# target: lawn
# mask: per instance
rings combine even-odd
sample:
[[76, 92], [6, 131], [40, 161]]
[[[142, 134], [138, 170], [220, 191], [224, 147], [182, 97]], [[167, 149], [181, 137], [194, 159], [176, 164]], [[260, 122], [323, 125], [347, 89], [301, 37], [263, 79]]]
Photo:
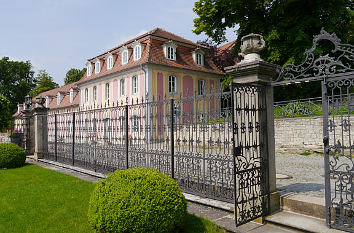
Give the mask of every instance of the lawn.
[[[66, 233], [73, 232], [77, 233], [84, 232], [92, 232], [87, 222], [87, 214], [89, 198], [95, 184], [64, 174], [37, 166], [28, 164], [21, 168], [4, 170], [0, 170], [0, 233], [11, 232], [11, 233], [22, 232], [33, 232], [38, 233], [42, 232], [49, 233], [61, 232]], [[195, 233], [210, 232], [221, 233], [225, 231], [206, 219], [200, 218], [188, 213], [183, 233]]]

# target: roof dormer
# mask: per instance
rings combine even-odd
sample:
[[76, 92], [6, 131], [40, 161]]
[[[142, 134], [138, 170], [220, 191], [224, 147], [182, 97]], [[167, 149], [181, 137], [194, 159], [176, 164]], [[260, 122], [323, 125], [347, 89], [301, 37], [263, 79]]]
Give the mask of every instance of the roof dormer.
[[101, 68], [101, 63], [100, 59], [97, 58], [95, 61], [95, 74], [98, 74], [100, 72]]
[[108, 52], [106, 56], [107, 64], [107, 70], [111, 70], [113, 68], [114, 62], [114, 58], [112, 54], [113, 53]]
[[140, 59], [142, 54], [142, 46], [140, 42], [136, 41], [132, 44], [133, 48], [133, 53], [134, 61], [136, 61]]
[[52, 96], [47, 96], [45, 97], [46, 101], [45, 102], [46, 108], [49, 108], [49, 105], [51, 101], [53, 98]]
[[59, 91], [57, 94], [57, 105], [60, 105], [61, 101], [62, 102], [64, 95], [64, 93]]
[[92, 66], [91, 62], [88, 61], [86, 64], [87, 72], [87, 76], [91, 76], [92, 74]]
[[203, 66], [204, 66], [204, 56], [205, 52], [199, 47], [198, 47], [193, 51], [192, 55], [193, 53], [193, 59], [196, 65]]
[[70, 103], [72, 103], [75, 97], [78, 92], [77, 89], [73, 88], [71, 88], [69, 94], [70, 92]]
[[166, 59], [175, 61], [176, 59], [176, 54], [177, 44], [171, 40], [169, 41], [168, 41], [163, 45], [164, 49], [164, 52]]
[[122, 65], [124, 65], [128, 63], [129, 59], [129, 54], [130, 56], [128, 48], [125, 46], [123, 46], [120, 50], [122, 58]]

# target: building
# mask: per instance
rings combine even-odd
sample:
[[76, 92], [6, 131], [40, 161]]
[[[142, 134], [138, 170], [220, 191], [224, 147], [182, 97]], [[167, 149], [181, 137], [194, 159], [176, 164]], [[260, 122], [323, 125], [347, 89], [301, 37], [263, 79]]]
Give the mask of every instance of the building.
[[168, 98], [175, 95], [190, 96], [206, 94], [220, 88], [220, 80], [225, 74], [219, 70], [208, 56], [208, 48], [197, 44], [193, 42], [159, 28], [153, 30], [126, 42], [106, 52], [88, 60], [86, 66], [88, 71], [84, 76], [77, 84], [80, 91], [80, 105], [83, 109], [94, 106], [111, 106], [116, 103], [127, 102], [129, 103], [134, 100], [160, 98], [164, 97]]

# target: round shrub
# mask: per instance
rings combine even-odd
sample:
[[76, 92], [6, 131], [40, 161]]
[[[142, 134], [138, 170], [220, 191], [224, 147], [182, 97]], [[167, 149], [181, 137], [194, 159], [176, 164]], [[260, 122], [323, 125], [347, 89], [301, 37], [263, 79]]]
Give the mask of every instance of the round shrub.
[[24, 150], [19, 146], [13, 143], [0, 143], [0, 168], [14, 168], [21, 167], [25, 164], [26, 156]]
[[88, 219], [92, 228], [101, 233], [116, 232], [175, 232], [176, 229], [182, 226], [186, 213], [187, 203], [183, 195], [176, 182], [171, 178], [158, 171], [152, 169], [138, 168], [125, 170], [118, 170], [98, 182], [91, 196], [88, 214]]

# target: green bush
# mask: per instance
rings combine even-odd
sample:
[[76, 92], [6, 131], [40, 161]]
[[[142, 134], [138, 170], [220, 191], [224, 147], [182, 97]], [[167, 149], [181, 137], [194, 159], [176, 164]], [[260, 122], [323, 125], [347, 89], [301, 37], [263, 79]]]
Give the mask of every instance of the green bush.
[[118, 170], [98, 182], [91, 196], [88, 214], [88, 219], [92, 228], [99, 232], [127, 232], [131, 233], [136, 232], [174, 232], [183, 225], [184, 220], [186, 213], [187, 203], [183, 195], [176, 182], [171, 178], [158, 171], [152, 169], [138, 168], [125, 170]]
[[19, 146], [13, 143], [0, 143], [0, 168], [14, 168], [21, 167], [25, 164], [26, 156], [23, 149]]

